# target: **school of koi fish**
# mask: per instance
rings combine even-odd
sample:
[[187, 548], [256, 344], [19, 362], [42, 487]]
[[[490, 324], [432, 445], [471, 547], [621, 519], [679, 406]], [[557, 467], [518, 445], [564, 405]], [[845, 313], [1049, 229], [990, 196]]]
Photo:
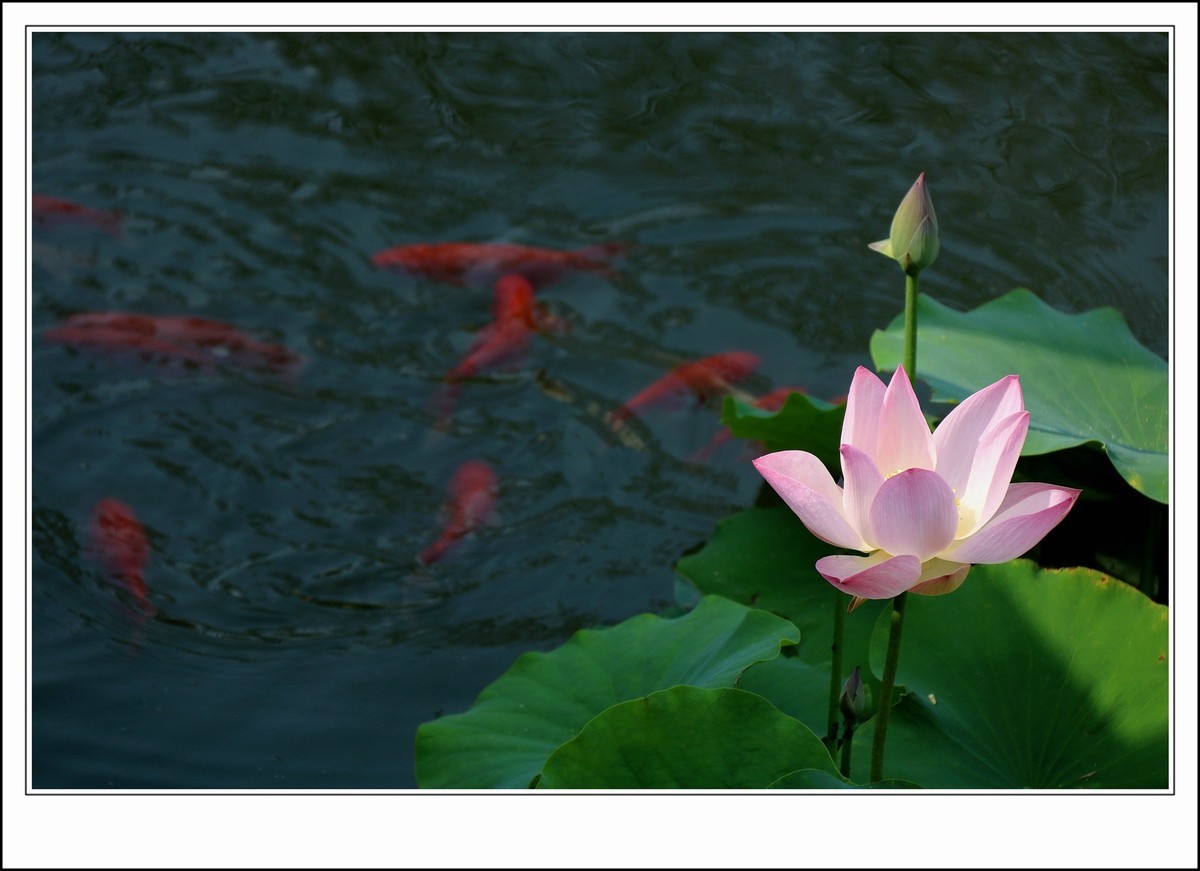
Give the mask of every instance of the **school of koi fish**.
[[[571, 325], [553, 314], [536, 297], [537, 292], [574, 271], [616, 277], [615, 261], [627, 250], [623, 243], [611, 243], [567, 251], [505, 243], [440, 242], [394, 246], [371, 256], [374, 267], [464, 287], [492, 288], [491, 320], [479, 329], [463, 358], [447, 368], [428, 404], [440, 430], [449, 425], [466, 386], [473, 379], [520, 365], [537, 334], [570, 332]], [[293, 383], [307, 362], [302, 355], [284, 345], [264, 341], [231, 324], [190, 314], [166, 315], [117, 311], [77, 312], [43, 333], [43, 340], [81, 351], [210, 374], [228, 365]], [[139, 621], [157, 614], [146, 579], [151, 553], [149, 540], [133, 509], [115, 498], [99, 498], [93, 509], [86, 555], [102, 569], [107, 581], [120, 591]], [[749, 351], [734, 350], [679, 363], [605, 415], [606, 424], [617, 434], [632, 419], [690, 398], [701, 403], [731, 392], [758, 368], [761, 360]], [[424, 567], [441, 560], [493, 517], [501, 484], [495, 468], [481, 459], [462, 462], [449, 481], [440, 533], [414, 559]], [[32, 195], [32, 225], [39, 231], [68, 226], [102, 231], [119, 240], [124, 234], [124, 216], [118, 211], [96, 209], [53, 196]], [[782, 387], [760, 397], [738, 395], [762, 409], [777, 410], [798, 387]], [[705, 463], [730, 435], [722, 429], [707, 446], [691, 456], [692, 462]]]

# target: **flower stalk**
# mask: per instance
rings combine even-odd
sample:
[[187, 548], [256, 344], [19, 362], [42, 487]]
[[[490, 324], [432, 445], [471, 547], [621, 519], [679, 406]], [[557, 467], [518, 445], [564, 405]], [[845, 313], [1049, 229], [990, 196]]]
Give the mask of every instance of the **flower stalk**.
[[852, 742], [854, 731], [854, 726], [851, 722], [847, 721], [843, 732], [841, 750], [840, 764], [839, 769], [843, 777], [849, 780], [851, 768], [851, 762]]
[[905, 370], [914, 381], [916, 377], [917, 323], [918, 273], [906, 274], [905, 317], [903, 363]]
[[840, 770], [843, 777], [849, 779], [853, 736], [857, 724], [865, 718], [869, 710], [868, 691], [861, 678], [860, 668], [856, 666], [842, 687], [838, 702], [839, 709], [844, 719], [844, 729], [841, 741], [841, 753]]
[[902, 592], [893, 599], [890, 621], [890, 632], [883, 674], [881, 684], [880, 697], [872, 746], [870, 773], [870, 782], [882, 781], [885, 743], [899, 654], [907, 596], [907, 592]]
[[846, 595], [836, 590], [833, 598], [834, 616], [833, 638], [831, 646], [831, 672], [827, 732], [825, 743], [832, 753], [836, 747], [839, 718], [839, 702], [841, 690], [841, 678], [843, 650], [844, 619], [846, 600]]

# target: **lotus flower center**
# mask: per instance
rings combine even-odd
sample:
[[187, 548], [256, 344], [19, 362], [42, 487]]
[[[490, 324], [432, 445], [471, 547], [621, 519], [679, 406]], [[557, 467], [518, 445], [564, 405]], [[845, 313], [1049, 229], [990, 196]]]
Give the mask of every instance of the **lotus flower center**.
[[975, 526], [977, 516], [975, 511], [971, 508], [963, 505], [961, 499], [956, 498], [955, 503], [959, 516], [959, 521], [955, 537], [956, 540], [964, 537], [972, 532]]

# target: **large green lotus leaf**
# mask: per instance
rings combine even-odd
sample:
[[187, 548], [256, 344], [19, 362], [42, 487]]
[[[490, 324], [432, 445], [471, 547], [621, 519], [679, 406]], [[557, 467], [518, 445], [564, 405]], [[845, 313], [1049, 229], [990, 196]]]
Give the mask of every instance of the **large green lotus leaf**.
[[[718, 595], [785, 616], [800, 628], [804, 644], [808, 638], [807, 627], [814, 627], [832, 613], [834, 588], [814, 571], [815, 561], [839, 550], [815, 538], [789, 509], [781, 505], [773, 508], [753, 508], [730, 515], [719, 522], [712, 536], [701, 549], [683, 557], [676, 563], [676, 571], [704, 593]], [[828, 644], [822, 638], [815, 643]]]
[[419, 786], [426, 788], [525, 788], [540, 771], [547, 758], [560, 745], [573, 738], [592, 717], [621, 702], [680, 684], [708, 687], [731, 686], [749, 665], [777, 656], [781, 645], [795, 645], [800, 635], [793, 625], [764, 611], [749, 608], [720, 597], [707, 596], [687, 615], [669, 620], [645, 613], [610, 628], [578, 631], [566, 644], [549, 653], [523, 653], [508, 671], [484, 690], [469, 711], [421, 724], [416, 734], [416, 773]]
[[757, 664], [746, 670], [737, 687], [764, 697], [784, 713], [799, 720], [819, 735], [824, 735], [828, 727], [830, 672], [829, 657], [827, 651], [824, 662], [812, 664], [798, 657], [782, 656]]
[[689, 686], [678, 686], [614, 706], [591, 720], [576, 737], [559, 747], [546, 763], [538, 788], [561, 789], [765, 789], [785, 775], [801, 769], [820, 769], [836, 777], [832, 759], [816, 735], [799, 721], [787, 716], [761, 697], [738, 689], [706, 689]]
[[[1129, 586], [1089, 569], [1043, 570], [1025, 559], [995, 566], [976, 565], [959, 591], [939, 597], [908, 596], [897, 677], [910, 692], [891, 712], [883, 775], [917, 782], [928, 788], [1073, 788], [1156, 789], [1168, 786], [1168, 611]], [[871, 650], [874, 667], [882, 669], [888, 634], [886, 614], [878, 622]], [[871, 720], [855, 735], [854, 761], [868, 759], [874, 724]]]
[[[720, 520], [711, 539], [699, 550], [678, 560], [675, 571], [704, 593], [719, 595], [784, 616], [801, 630], [801, 641], [795, 650], [802, 661], [825, 669], [827, 685], [835, 607], [847, 607], [850, 597], [838, 593], [814, 568], [815, 561], [838, 550], [814, 537], [788, 508], [781, 506], [773, 508], [751, 508]], [[869, 674], [868, 651], [875, 620], [887, 602], [866, 602], [854, 612], [844, 615], [843, 660], [845, 675], [856, 665], [862, 666], [865, 681], [878, 684]], [[819, 723], [809, 720], [805, 713], [804, 721], [823, 734], [825, 730], [823, 718]], [[767, 696], [793, 715], [802, 715], [774, 697]], [[823, 710], [828, 707], [828, 688], [818, 703]]]
[[[1030, 423], [1023, 454], [1040, 454], [1094, 441], [1103, 445], [1116, 469], [1135, 488], [1156, 501], [1168, 503], [1168, 368], [1166, 362], [1136, 341], [1119, 313], [1109, 307], [1072, 315], [1053, 310], [1028, 289], [1017, 289], [967, 313], [956, 312], [923, 294], [918, 299], [918, 377], [931, 385], [937, 401], [957, 402], [1008, 374], [1019, 374]], [[880, 370], [895, 370], [902, 359], [903, 317], [899, 316], [885, 332], [876, 331], [869, 346], [875, 363]]]
[[731, 397], [725, 397], [722, 409], [722, 421], [736, 437], [761, 441], [769, 452], [784, 450], [805, 450], [817, 456], [829, 469], [840, 469], [840, 438], [845, 409], [845, 405], [835, 405], [810, 398], [804, 394], [792, 393], [777, 412], [767, 411]]

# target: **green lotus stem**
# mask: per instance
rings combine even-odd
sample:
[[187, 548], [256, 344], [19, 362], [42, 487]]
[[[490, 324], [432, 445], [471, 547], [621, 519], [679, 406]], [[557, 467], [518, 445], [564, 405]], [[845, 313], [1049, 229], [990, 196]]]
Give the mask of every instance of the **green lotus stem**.
[[850, 779], [850, 772], [852, 741], [854, 730], [854, 724], [847, 720], [842, 739], [840, 767], [840, 771], [844, 778]]
[[905, 370], [911, 381], [915, 383], [916, 375], [917, 321], [918, 273], [914, 272], [906, 275], [905, 318], [904, 352], [903, 363]]
[[834, 590], [834, 620], [833, 637], [831, 645], [831, 668], [827, 732], [825, 743], [831, 753], [836, 749], [839, 720], [839, 700], [842, 684], [841, 674], [842, 668], [844, 616], [846, 604], [845, 594]]
[[900, 594], [893, 599], [890, 621], [890, 632], [876, 720], [876, 724], [872, 747], [871, 768], [871, 782], [876, 782], [882, 779], [883, 762], [887, 728], [897, 667], [907, 592]]

